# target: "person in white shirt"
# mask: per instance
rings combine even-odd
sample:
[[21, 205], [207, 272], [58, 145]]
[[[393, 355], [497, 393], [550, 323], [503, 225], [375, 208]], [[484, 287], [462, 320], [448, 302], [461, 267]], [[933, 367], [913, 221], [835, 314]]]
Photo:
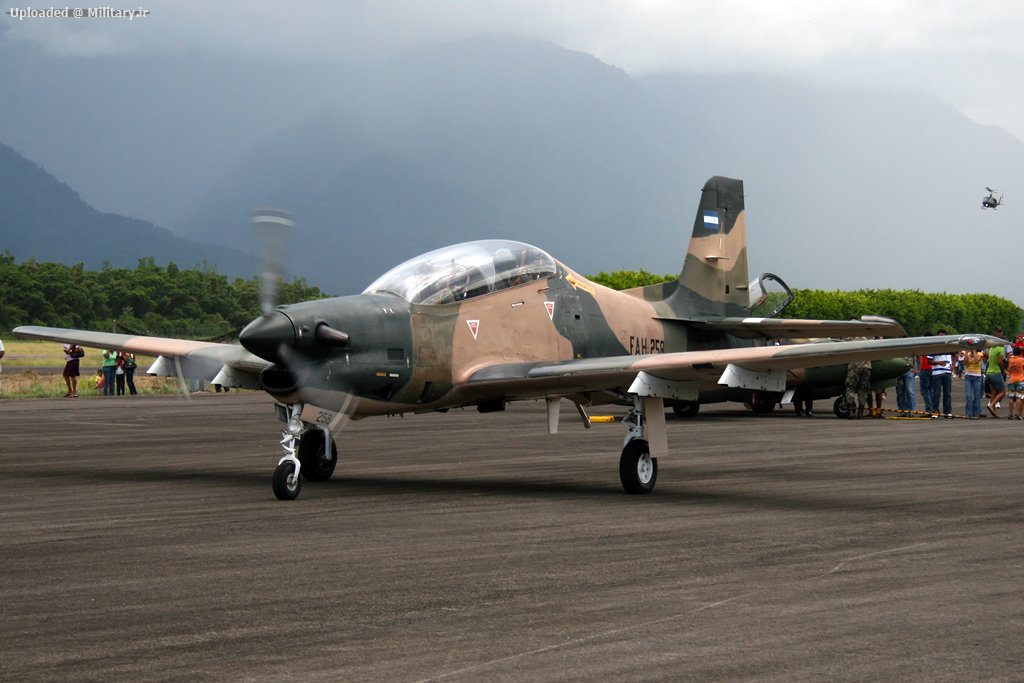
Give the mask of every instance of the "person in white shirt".
[[[932, 403], [934, 411], [933, 417], [938, 417], [940, 409], [940, 394], [941, 396], [941, 411], [945, 418], [952, 418], [952, 400], [951, 396], [952, 382], [952, 356], [948, 354], [930, 356], [933, 367], [932, 372]], [[939, 330], [937, 334], [941, 336], [946, 335], [945, 330]]]

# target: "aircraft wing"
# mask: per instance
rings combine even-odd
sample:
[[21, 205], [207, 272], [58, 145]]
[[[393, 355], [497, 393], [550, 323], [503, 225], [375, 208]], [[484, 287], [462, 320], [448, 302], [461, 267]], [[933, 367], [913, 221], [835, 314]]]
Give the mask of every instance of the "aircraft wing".
[[156, 362], [147, 370], [148, 374], [171, 377], [200, 378], [229, 387], [260, 388], [256, 381], [257, 374], [271, 364], [250, 353], [239, 345], [81, 330], [32, 326], [19, 326], [12, 331], [13, 336], [64, 343], [75, 343], [85, 347], [116, 350], [157, 357]]
[[753, 389], [782, 390], [786, 370], [880, 359], [928, 354], [953, 353], [965, 348], [981, 348], [1004, 344], [1005, 340], [983, 335], [949, 335], [941, 336], [837, 342], [820, 342], [779, 346], [765, 346], [572, 360], [554, 363], [517, 363], [490, 365], [475, 371], [468, 379], [470, 384], [491, 384], [494, 394], [517, 398], [537, 398], [597, 391], [626, 391], [641, 374], [671, 383], [712, 382]]
[[865, 316], [860, 319], [842, 320], [789, 319], [779, 318], [720, 318], [693, 320], [685, 321], [690, 325], [698, 329], [702, 328], [731, 334], [743, 338], [799, 339], [834, 337], [905, 337], [907, 331], [894, 319], [877, 316]]

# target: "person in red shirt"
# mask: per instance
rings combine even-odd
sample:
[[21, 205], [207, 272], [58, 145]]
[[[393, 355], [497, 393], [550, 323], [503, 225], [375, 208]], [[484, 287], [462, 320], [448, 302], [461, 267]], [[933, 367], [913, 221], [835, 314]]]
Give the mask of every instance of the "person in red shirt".
[[[931, 382], [933, 368], [929, 356], [921, 356], [919, 359], [919, 369], [918, 374], [920, 387], [924, 404], [924, 411], [929, 414], [933, 414], [937, 410], [933, 404]], [[924, 336], [931, 336], [929, 333]]]

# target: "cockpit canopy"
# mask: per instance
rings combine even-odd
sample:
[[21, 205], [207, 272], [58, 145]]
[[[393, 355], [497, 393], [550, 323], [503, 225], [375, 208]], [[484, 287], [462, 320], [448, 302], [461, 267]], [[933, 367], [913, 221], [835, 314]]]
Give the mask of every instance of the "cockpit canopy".
[[482, 240], [448, 246], [411, 259], [390, 270], [371, 284], [363, 293], [393, 293], [414, 304], [438, 304], [453, 303], [555, 275], [557, 271], [556, 261], [545, 252], [528, 244], [505, 240]]

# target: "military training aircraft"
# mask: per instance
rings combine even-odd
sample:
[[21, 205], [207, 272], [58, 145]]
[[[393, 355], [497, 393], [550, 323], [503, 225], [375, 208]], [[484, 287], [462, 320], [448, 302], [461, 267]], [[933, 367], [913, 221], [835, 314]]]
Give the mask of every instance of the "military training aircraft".
[[986, 188], [989, 194], [982, 199], [981, 210], [990, 209], [996, 210], [1003, 202], [1003, 197], [1001, 193], [998, 198], [994, 197], [997, 190], [987, 187]]
[[[261, 389], [276, 399], [277, 418], [285, 423], [281, 442], [284, 452], [272, 476], [273, 491], [280, 500], [297, 498], [303, 480], [330, 479], [338, 460], [335, 436], [346, 419], [476, 406], [480, 412], [501, 411], [511, 401], [546, 400], [549, 432], [557, 432], [560, 400], [569, 399], [588, 427], [586, 407], [617, 402], [632, 406], [623, 421], [628, 430], [619, 461], [620, 482], [627, 493], [650, 493], [656, 484], [658, 458], [668, 456], [665, 401], [700, 402], [702, 395], [728, 389], [783, 394], [787, 385], [787, 370], [987, 346], [1003, 342], [980, 334], [906, 338], [900, 326], [889, 319], [834, 321], [750, 317], [743, 181], [713, 176], [704, 186], [681, 271], [675, 281], [619, 292], [593, 283], [539, 248], [519, 242], [495, 239], [457, 244], [413, 258], [382, 275], [361, 294], [278, 306], [268, 303], [261, 316], [242, 329], [238, 345], [31, 326], [17, 327], [14, 335], [159, 356], [148, 372], [166, 376], [203, 377], [223, 386]], [[775, 345], [772, 339], [887, 337], [878, 339]]]

